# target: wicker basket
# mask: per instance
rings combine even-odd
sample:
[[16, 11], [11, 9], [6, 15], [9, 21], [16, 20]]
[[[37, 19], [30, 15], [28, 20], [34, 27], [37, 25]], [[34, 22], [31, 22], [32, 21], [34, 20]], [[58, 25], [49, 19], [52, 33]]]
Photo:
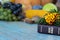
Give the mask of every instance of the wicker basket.
[[48, 34], [56, 35], [60, 35], [60, 27], [54, 26], [44, 25], [40, 25], [39, 23], [38, 27], [38, 31], [39, 33]]

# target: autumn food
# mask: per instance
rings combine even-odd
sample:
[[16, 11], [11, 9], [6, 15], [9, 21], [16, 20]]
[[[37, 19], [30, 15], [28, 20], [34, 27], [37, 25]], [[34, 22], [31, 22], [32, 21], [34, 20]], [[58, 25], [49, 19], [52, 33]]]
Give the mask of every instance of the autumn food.
[[22, 20], [23, 16], [21, 15], [22, 13], [22, 4], [16, 4], [11, 2], [7, 2], [3, 4], [2, 4], [0, 8], [0, 20], [12, 21], [16, 21], [20, 20], [20, 17]]

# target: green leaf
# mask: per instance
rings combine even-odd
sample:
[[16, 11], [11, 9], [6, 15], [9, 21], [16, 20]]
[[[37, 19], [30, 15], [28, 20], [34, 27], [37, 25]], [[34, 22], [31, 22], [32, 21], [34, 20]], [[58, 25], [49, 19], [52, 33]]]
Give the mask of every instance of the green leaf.
[[39, 23], [39, 24], [46, 25], [47, 25], [47, 21], [46, 23], [45, 18], [40, 18]]

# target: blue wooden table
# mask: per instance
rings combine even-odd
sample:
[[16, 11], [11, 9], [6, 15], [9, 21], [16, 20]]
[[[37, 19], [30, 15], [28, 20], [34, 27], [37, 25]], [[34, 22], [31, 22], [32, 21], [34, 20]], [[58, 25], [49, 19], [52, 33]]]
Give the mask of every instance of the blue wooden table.
[[37, 31], [37, 24], [27, 24], [23, 22], [8, 22], [0, 21], [0, 40], [60, 40], [60, 36], [49, 35], [45, 34], [39, 34]]

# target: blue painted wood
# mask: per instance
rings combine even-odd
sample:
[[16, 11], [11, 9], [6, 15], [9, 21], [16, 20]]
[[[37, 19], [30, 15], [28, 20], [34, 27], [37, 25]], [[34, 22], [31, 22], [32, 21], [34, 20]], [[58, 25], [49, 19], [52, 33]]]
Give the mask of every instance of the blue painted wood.
[[60, 36], [49, 35], [45, 34], [39, 34], [37, 31], [37, 24], [27, 24], [23, 22], [8, 22], [0, 21], [0, 40], [60, 40]]

